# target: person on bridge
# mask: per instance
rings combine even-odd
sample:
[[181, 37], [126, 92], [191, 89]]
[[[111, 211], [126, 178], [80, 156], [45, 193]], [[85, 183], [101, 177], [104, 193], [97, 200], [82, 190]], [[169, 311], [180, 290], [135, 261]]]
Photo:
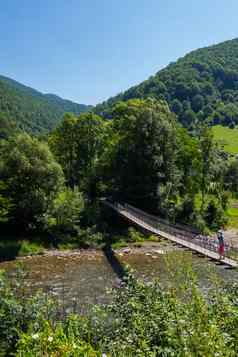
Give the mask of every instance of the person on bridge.
[[220, 260], [224, 258], [225, 250], [224, 235], [223, 231], [221, 230], [219, 230], [217, 234], [218, 241], [219, 245], [218, 246], [218, 250], [220, 258]]

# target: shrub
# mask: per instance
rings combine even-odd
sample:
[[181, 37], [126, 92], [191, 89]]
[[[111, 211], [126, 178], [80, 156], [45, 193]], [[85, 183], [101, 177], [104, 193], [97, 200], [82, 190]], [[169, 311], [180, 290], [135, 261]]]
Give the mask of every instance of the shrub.
[[77, 188], [72, 189], [66, 188], [60, 192], [54, 200], [48, 210], [44, 218], [47, 230], [52, 234], [58, 236], [67, 234], [71, 235], [77, 233], [79, 229], [80, 217], [82, 211], [84, 206], [84, 202], [83, 197], [81, 193]]
[[42, 324], [38, 329], [29, 328], [27, 332], [22, 332], [18, 346], [17, 356], [27, 356], [31, 357], [46, 356], [67, 356], [71, 357], [87, 356], [91, 357], [95, 356], [136, 357], [174, 356], [185, 357], [195, 356], [218, 357], [232, 357], [237, 355], [238, 351], [237, 341], [238, 335], [237, 303], [236, 295], [237, 289], [229, 292], [218, 286], [205, 298], [198, 286], [195, 278], [190, 268], [182, 266], [186, 278], [182, 280], [179, 289], [170, 288], [166, 290], [157, 282], [146, 284], [137, 280], [129, 273], [124, 282], [124, 287], [117, 289], [113, 303], [107, 306], [95, 308], [88, 317], [72, 316], [57, 324], [53, 324], [49, 321]]
[[[56, 304], [45, 295], [39, 293], [32, 297], [28, 296], [27, 295], [23, 287], [22, 282], [23, 274], [21, 268], [17, 275], [17, 279], [12, 284], [8, 281], [4, 272], [0, 271], [0, 351], [6, 356], [10, 355], [11, 352], [15, 351], [19, 336], [19, 332], [21, 333], [27, 330], [31, 325], [35, 330], [40, 329], [42, 324], [45, 319], [49, 320], [54, 320], [56, 315]], [[17, 295], [16, 292], [16, 287], [17, 289]]]
[[204, 218], [208, 226], [212, 229], [216, 230], [223, 226], [227, 223], [227, 219], [226, 219], [224, 210], [223, 209], [215, 200], [211, 200], [208, 204], [204, 214]]
[[40, 295], [30, 298], [17, 298], [6, 279], [1, 274], [0, 281], [0, 343], [1, 351], [6, 351], [6, 355], [12, 353], [19, 357], [63, 356], [68, 357], [100, 357], [104, 356], [117, 357], [145, 357], [166, 356], [191, 357], [195, 356], [218, 357], [235, 357], [238, 353], [238, 320], [237, 285], [224, 287], [218, 284], [213, 276], [214, 286], [204, 294], [200, 289], [191, 265], [191, 256], [187, 259], [179, 259], [171, 255], [167, 261], [169, 279], [173, 278], [173, 284], [169, 284], [165, 289], [157, 280], [149, 283], [138, 280], [127, 270], [126, 276], [120, 289], [115, 289], [112, 303], [106, 306], [94, 307], [88, 316], [73, 315], [57, 321], [53, 302], [46, 299], [44, 295]]

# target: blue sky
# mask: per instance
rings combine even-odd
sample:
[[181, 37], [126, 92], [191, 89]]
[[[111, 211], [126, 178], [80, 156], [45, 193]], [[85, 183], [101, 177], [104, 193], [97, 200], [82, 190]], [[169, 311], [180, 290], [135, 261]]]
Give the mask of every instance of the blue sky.
[[238, 7], [238, 0], [232, 0], [125, 0], [7, 0], [1, 2], [0, 19], [0, 74], [8, 76], [43, 92], [51, 92], [80, 103], [95, 104], [128, 88], [146, 79], [163, 67], [192, 50], [201, 47], [238, 37], [238, 25], [237, 21]]

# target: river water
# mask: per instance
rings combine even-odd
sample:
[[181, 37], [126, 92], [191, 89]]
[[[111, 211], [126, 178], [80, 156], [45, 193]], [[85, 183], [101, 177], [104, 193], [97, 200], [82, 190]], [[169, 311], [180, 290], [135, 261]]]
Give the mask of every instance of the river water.
[[[119, 284], [118, 272], [114, 262], [110, 261], [103, 251], [82, 251], [76, 253], [58, 254], [30, 257], [18, 261], [23, 262], [24, 268], [27, 274], [23, 282], [23, 286], [28, 293], [32, 293], [40, 289], [60, 299], [67, 311], [78, 311], [83, 312], [88, 310], [92, 304], [99, 303], [108, 303], [111, 298], [110, 289]], [[134, 274], [146, 281], [150, 281], [158, 277], [163, 285], [173, 283], [173, 279], [178, 285], [178, 272], [182, 262], [186, 259], [187, 265], [191, 261], [193, 271], [197, 273], [199, 283], [204, 290], [208, 289], [214, 282], [214, 273], [221, 279], [225, 281], [235, 281], [238, 277], [238, 272], [216, 264], [206, 259], [178, 249], [168, 252], [156, 246], [156, 249], [151, 248], [147, 251], [139, 248], [131, 251], [123, 250], [117, 251], [114, 258], [117, 264], [129, 265], [134, 270]], [[0, 263], [0, 269], [5, 269], [11, 278], [15, 277], [16, 271], [16, 261]], [[180, 276], [181, 282], [184, 280], [183, 273]]]

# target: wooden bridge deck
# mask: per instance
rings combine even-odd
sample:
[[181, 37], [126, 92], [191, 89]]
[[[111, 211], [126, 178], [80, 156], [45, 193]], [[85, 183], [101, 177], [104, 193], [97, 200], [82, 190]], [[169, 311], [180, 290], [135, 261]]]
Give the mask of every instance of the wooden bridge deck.
[[110, 202], [105, 200], [102, 202], [116, 211], [122, 216], [133, 223], [139, 226], [147, 231], [166, 239], [167, 239], [175, 243], [193, 251], [205, 256], [213, 260], [218, 261], [223, 264], [233, 268], [238, 268], [238, 262], [232, 259], [226, 257], [220, 261], [219, 254], [213, 251], [203, 247], [197, 244], [182, 238], [169, 233], [163, 231], [155, 227], [151, 224], [143, 220], [143, 217], [138, 217], [138, 215], [132, 210], [123, 205], [117, 203], [117, 204], [110, 203]]

